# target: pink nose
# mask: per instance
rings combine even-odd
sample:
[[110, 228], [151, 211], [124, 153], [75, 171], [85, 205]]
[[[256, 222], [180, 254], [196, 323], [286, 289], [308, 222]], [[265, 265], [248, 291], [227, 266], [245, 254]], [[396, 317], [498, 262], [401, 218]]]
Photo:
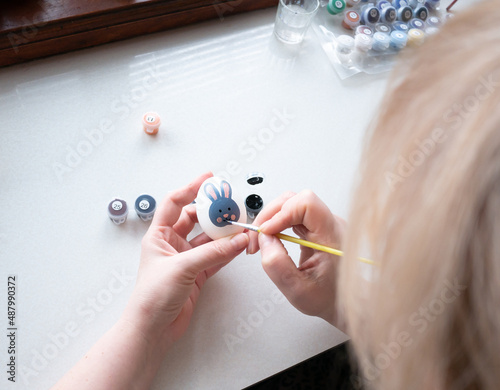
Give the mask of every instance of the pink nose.
[[224, 214], [223, 217], [226, 218], [230, 215], [228, 214]]

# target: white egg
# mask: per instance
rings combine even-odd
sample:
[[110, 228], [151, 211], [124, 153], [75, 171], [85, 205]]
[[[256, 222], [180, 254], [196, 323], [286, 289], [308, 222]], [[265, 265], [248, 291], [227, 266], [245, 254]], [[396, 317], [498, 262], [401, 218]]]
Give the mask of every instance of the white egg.
[[246, 223], [246, 209], [242, 197], [238, 194], [233, 192], [231, 184], [223, 178], [217, 177], [213, 177], [204, 181], [198, 192], [196, 200], [196, 210], [199, 224], [205, 233], [213, 240], [242, 232], [244, 228], [232, 225], [226, 221], [229, 220]]

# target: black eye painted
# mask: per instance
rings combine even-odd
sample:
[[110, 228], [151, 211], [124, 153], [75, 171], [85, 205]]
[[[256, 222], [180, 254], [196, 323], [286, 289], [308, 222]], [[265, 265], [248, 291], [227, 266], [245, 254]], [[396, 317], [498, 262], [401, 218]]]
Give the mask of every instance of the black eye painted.
[[219, 209], [219, 213], [222, 213], [222, 210]]
[[232, 208], [228, 207], [228, 211], [232, 210], [230, 209]]

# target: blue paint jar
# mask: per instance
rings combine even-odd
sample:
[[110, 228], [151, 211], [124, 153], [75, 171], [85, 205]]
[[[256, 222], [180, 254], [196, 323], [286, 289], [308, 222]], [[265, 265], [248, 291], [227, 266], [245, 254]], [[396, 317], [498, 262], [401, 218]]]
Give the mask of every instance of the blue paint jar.
[[413, 28], [417, 29], [424, 30], [425, 26], [425, 23], [421, 20], [416, 18], [412, 18], [408, 24], [408, 25], [410, 29]]
[[370, 4], [366, 5], [361, 8], [361, 24], [373, 25], [379, 21], [380, 15], [380, 11], [374, 6]]
[[156, 203], [155, 199], [151, 196], [146, 194], [143, 194], [138, 197], [135, 202], [135, 209], [138, 216], [144, 221], [148, 221], [152, 219], [154, 215], [156, 208]]
[[392, 6], [387, 6], [382, 9], [380, 13], [380, 20], [385, 23], [392, 23], [396, 20], [397, 16], [397, 12], [395, 8]]
[[408, 35], [405, 33], [401, 31], [392, 31], [390, 35], [390, 46], [395, 49], [399, 50], [403, 49], [406, 45], [408, 40]]
[[409, 5], [407, 0], [393, 0], [392, 4], [393, 4], [394, 7], [398, 9], [404, 6], [408, 6]]
[[406, 23], [400, 22], [401, 21], [397, 21], [392, 24], [392, 26], [393, 30], [397, 31], [401, 31], [407, 33], [409, 29]]
[[435, 10], [440, 6], [440, 0], [426, 0], [425, 3], [425, 5], [428, 9]]
[[420, 19], [424, 21], [428, 18], [429, 12], [429, 10], [423, 5], [419, 5], [414, 9], [413, 13], [415, 17]]
[[397, 10], [397, 20], [406, 23], [412, 19], [413, 15], [413, 11], [411, 7], [407, 6], [403, 6]]

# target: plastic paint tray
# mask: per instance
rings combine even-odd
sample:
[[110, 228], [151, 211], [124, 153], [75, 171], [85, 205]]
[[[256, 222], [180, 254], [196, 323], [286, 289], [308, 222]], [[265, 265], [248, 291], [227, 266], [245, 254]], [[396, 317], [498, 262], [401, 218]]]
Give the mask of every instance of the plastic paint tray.
[[[337, 52], [337, 36], [344, 35], [355, 36], [355, 31], [346, 29], [341, 25], [346, 11], [359, 9], [358, 7], [350, 8], [338, 15], [332, 15], [327, 11], [326, 6], [321, 6], [313, 22], [312, 26], [327, 57], [339, 76], [342, 80], [352, 76], [358, 73], [377, 74], [389, 71], [393, 68], [400, 50], [390, 48], [383, 52], [378, 52], [371, 49], [359, 56], [357, 61], [341, 61]], [[446, 13], [438, 9], [429, 13], [429, 17], [438, 16], [444, 24]]]

